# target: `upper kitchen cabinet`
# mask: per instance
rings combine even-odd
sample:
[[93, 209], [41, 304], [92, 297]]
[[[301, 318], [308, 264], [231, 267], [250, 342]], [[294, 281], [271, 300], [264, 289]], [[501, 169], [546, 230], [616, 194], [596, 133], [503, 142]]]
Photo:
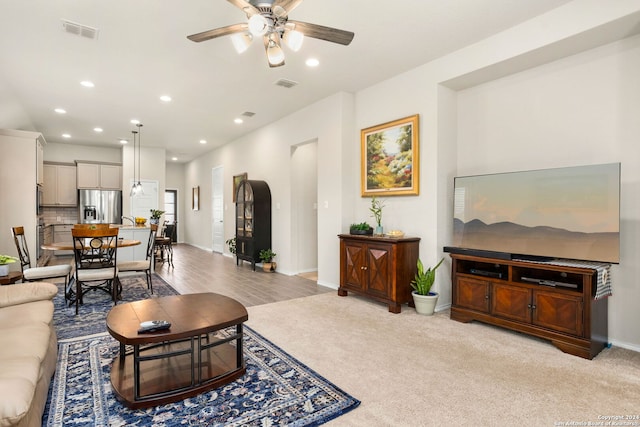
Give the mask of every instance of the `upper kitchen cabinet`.
[[[38, 232], [37, 225], [37, 184], [43, 180], [42, 173], [42, 147], [46, 142], [40, 133], [27, 131], [0, 129], [0, 180], [3, 184], [0, 188], [0, 230], [3, 234], [0, 240], [0, 254], [16, 255], [15, 244], [8, 234], [11, 227], [22, 226], [24, 227], [27, 244], [32, 253], [36, 253]], [[20, 271], [19, 263], [10, 264], [10, 269]]]
[[49, 163], [44, 164], [43, 168], [44, 172], [43, 193], [42, 205], [46, 206], [71, 206], [75, 207], [77, 204], [76, 169], [75, 164]]
[[119, 164], [112, 164], [85, 162], [76, 161], [77, 171], [77, 189], [99, 189], [122, 190], [122, 166]]

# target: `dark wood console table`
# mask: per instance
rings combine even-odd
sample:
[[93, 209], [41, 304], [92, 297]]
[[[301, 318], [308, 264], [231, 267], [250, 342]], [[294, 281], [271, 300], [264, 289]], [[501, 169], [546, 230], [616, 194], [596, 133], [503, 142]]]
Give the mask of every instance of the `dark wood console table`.
[[387, 304], [389, 312], [400, 313], [402, 304], [407, 303], [412, 304], [411, 289], [410, 283], [414, 278], [417, 268], [417, 262], [419, 255], [419, 237], [395, 238], [377, 237], [358, 235], [342, 234], [338, 236], [340, 240], [340, 284], [338, 295], [347, 296], [349, 291], [366, 296]]
[[608, 344], [608, 298], [595, 299], [597, 270], [593, 269], [511, 260], [494, 259], [467, 255], [451, 254], [452, 262], [452, 299], [451, 318], [465, 323], [475, 320], [521, 332], [548, 340], [562, 351], [591, 360]]

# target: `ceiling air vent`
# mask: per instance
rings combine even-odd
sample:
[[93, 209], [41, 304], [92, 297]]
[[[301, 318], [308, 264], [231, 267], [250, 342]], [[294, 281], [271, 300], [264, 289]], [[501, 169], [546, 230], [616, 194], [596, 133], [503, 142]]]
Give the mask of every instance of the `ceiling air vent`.
[[247, 111], [243, 113], [242, 112], [241, 116], [248, 117], [253, 117], [256, 113], [248, 111]]
[[63, 30], [68, 33], [82, 37], [93, 39], [97, 39], [98, 35], [98, 29], [65, 20], [62, 20]]
[[298, 83], [298, 82], [286, 79], [279, 79], [275, 84], [276, 86], [280, 86], [286, 88], [291, 88], [299, 84]]

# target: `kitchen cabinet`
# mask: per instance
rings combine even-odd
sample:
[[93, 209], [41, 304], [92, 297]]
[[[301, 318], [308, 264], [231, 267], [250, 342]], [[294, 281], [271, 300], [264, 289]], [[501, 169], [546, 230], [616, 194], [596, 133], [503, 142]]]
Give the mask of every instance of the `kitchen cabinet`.
[[107, 164], [76, 161], [77, 173], [77, 189], [99, 189], [122, 190], [122, 166], [119, 164]]
[[[118, 249], [117, 258], [117, 262], [132, 261], [138, 261], [145, 260], [149, 237], [151, 231], [150, 227], [130, 227], [120, 227], [118, 237], [124, 239], [137, 240], [141, 242], [140, 245], [124, 247]], [[152, 272], [153, 270], [153, 262], [152, 264]]]
[[499, 326], [549, 340], [562, 351], [588, 359], [595, 357], [607, 344], [607, 298], [595, 299], [597, 270], [589, 268], [533, 263], [517, 260], [505, 260], [456, 254], [452, 254], [452, 299], [451, 318], [465, 323], [474, 320]]
[[412, 304], [411, 289], [410, 283], [413, 279], [417, 270], [417, 261], [419, 257], [419, 237], [397, 238], [375, 237], [343, 234], [338, 236], [340, 240], [340, 286], [338, 292], [338, 296], [347, 296], [350, 291], [379, 301], [387, 304], [389, 312], [400, 313], [402, 304], [408, 303]]
[[76, 166], [72, 164], [45, 163], [43, 168], [44, 172], [43, 193], [43, 206], [66, 206], [73, 207], [77, 206], [76, 170]]
[[[41, 148], [46, 142], [40, 133], [18, 130], [0, 129], [0, 180], [3, 184], [0, 188], [0, 230], [4, 233], [10, 233], [11, 227], [23, 226], [28, 247], [35, 258], [36, 255], [37, 240], [39, 235], [37, 205], [37, 183], [43, 178], [38, 176], [41, 157]], [[10, 235], [2, 234], [0, 241], [0, 254], [15, 254], [16, 250], [14, 242]], [[20, 271], [20, 263], [14, 263], [10, 265], [10, 271]]]
[[255, 264], [259, 259], [259, 251], [271, 248], [271, 193], [268, 185], [265, 181], [251, 180], [244, 180], [238, 186], [236, 194], [236, 264], [241, 260], [252, 262], [252, 267], [255, 271]]
[[[53, 232], [53, 239], [54, 243], [68, 242], [72, 242], [73, 240], [71, 232], [73, 225], [67, 224], [52, 224]], [[54, 252], [54, 256], [73, 255], [73, 251], [69, 250], [67, 251], [63, 250], [59, 250]]]

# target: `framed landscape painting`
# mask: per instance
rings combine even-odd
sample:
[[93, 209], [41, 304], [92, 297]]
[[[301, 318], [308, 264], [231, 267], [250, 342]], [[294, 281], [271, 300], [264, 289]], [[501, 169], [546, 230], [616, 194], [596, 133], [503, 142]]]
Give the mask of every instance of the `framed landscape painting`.
[[399, 195], [419, 195], [419, 166], [418, 115], [414, 115], [361, 130], [361, 190], [362, 196], [384, 195], [388, 196]]

